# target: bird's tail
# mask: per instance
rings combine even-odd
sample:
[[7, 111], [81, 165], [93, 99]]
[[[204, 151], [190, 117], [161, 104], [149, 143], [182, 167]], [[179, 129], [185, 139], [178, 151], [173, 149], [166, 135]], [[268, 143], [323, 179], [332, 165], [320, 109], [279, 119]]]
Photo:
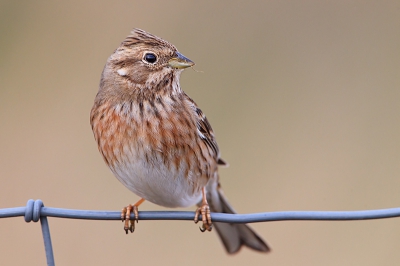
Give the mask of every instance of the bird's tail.
[[[229, 254], [233, 254], [239, 251], [242, 246], [246, 246], [254, 250], [261, 252], [269, 252], [270, 248], [259, 235], [254, 232], [248, 225], [244, 224], [222, 223], [218, 222], [214, 222], [213, 225], [226, 249]], [[234, 214], [235, 212], [227, 200], [218, 184], [218, 188], [208, 191], [207, 199], [208, 199], [211, 211], [212, 212], [217, 212]]]

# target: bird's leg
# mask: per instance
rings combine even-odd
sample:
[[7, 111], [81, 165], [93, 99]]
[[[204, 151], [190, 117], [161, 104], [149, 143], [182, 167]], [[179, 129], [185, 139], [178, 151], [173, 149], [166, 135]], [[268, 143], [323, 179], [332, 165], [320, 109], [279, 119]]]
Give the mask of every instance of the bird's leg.
[[[126, 233], [127, 235], [129, 230], [132, 234], [134, 232], [135, 228], [135, 221], [138, 222], [138, 206], [144, 202], [146, 200], [142, 198], [139, 201], [132, 205], [130, 204], [122, 209], [121, 216], [122, 221], [125, 222], [124, 227]], [[132, 211], [134, 214], [134, 219], [131, 219], [130, 217]]]
[[207, 201], [206, 196], [205, 187], [203, 187], [202, 190], [202, 202], [200, 207], [198, 208], [197, 209], [195, 213], [194, 222], [196, 223], [199, 221], [198, 218], [201, 213], [202, 219], [202, 227], [199, 229], [203, 232], [212, 230], [212, 224], [210, 212], [210, 208]]

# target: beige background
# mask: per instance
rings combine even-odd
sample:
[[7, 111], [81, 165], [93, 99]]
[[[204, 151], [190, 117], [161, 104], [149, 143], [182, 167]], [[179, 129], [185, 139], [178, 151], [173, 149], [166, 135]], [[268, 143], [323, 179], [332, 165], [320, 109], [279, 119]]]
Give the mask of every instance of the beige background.
[[[222, 183], [226, 193], [237, 210], [242, 213], [291, 210], [354, 210], [400, 207], [400, 1], [394, 1], [240, 1], [191, 1], [160, 2], [132, 1], [1, 1], [0, 7], [0, 208], [24, 206], [27, 200], [41, 198], [48, 207], [99, 210], [116, 210], [138, 199], [115, 179], [100, 157], [89, 124], [89, 114], [105, 61], [133, 27], [142, 28], [175, 44], [184, 55], [196, 62], [196, 69], [205, 73], [198, 73], [189, 69], [182, 76], [182, 87], [195, 100], [207, 115], [214, 128], [223, 156], [230, 164], [230, 168], [221, 170]], [[305, 221], [261, 223], [252, 225], [272, 246], [273, 252], [267, 256], [244, 249], [234, 257], [226, 255], [214, 232], [201, 234], [192, 222], [142, 221], [133, 235], [125, 235], [119, 221], [90, 221], [49, 218], [57, 265], [353, 265], [397, 265], [400, 261], [400, 219], [348, 222], [313, 222]], [[39, 224], [27, 224], [20, 218], [0, 219], [0, 265], [46, 265]], [[157, 210], [164, 209], [146, 202], [140, 210]]]

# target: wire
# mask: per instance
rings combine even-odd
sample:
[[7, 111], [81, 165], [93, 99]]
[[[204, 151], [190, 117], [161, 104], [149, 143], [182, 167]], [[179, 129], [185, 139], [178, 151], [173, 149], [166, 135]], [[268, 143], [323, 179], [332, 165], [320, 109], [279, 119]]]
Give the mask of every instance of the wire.
[[[400, 217], [400, 208], [391, 208], [389, 209], [368, 210], [354, 211], [285, 211], [242, 214], [211, 213], [212, 221], [216, 222], [235, 223], [247, 223], [295, 220], [343, 221], [352, 220], [382, 219], [387, 218]], [[25, 222], [41, 222], [42, 232], [45, 248], [47, 264], [51, 266], [55, 265], [48, 221], [46, 217], [51, 217], [75, 219], [104, 220], [121, 220], [121, 212], [113, 211], [104, 211], [82, 210], [67, 209], [44, 207], [42, 200], [28, 200], [26, 207], [20, 207], [0, 209], [0, 218], [6, 218], [24, 216]], [[195, 213], [186, 211], [139, 211], [139, 220], [189, 220], [193, 221]]]

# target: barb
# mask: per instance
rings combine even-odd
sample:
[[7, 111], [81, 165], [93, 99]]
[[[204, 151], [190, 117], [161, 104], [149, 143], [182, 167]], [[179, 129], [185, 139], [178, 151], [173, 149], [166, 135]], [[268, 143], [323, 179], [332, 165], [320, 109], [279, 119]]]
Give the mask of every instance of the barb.
[[[295, 220], [341, 221], [352, 220], [382, 219], [387, 218], [400, 217], [400, 208], [354, 211], [289, 211], [269, 212], [245, 214], [237, 214], [211, 213], [212, 220], [216, 222], [237, 223], [247, 223]], [[75, 219], [104, 220], [120, 220], [120, 211], [104, 211], [82, 210], [67, 209], [44, 207], [42, 200], [28, 200], [26, 207], [20, 207], [0, 209], [0, 218], [6, 218], [24, 216], [26, 222], [41, 222], [43, 236], [48, 266], [54, 265], [54, 259], [47, 217], [51, 217]], [[139, 220], [188, 220], [193, 221], [196, 212], [180, 211], [139, 211]]]

